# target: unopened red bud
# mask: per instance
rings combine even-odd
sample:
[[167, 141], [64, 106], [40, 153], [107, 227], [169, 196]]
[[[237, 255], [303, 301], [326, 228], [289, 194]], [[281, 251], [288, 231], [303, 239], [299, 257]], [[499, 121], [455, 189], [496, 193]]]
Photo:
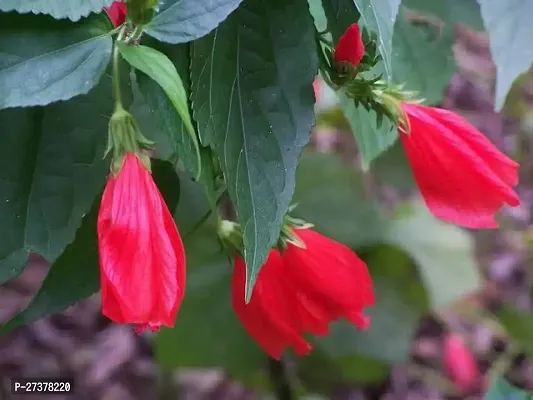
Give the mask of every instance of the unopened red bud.
[[335, 62], [340, 63], [347, 63], [355, 67], [359, 64], [365, 53], [365, 49], [360, 30], [359, 25], [355, 23], [352, 23], [341, 37], [334, 51], [333, 57]]

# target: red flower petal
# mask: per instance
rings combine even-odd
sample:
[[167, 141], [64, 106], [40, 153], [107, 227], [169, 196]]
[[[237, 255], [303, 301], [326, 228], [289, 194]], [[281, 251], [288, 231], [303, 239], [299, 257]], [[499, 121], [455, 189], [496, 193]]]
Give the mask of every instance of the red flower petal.
[[477, 363], [471, 351], [466, 346], [462, 338], [456, 334], [449, 334], [444, 341], [444, 355], [443, 359], [445, 368], [455, 385], [464, 392], [467, 392], [473, 389], [481, 377]]
[[478, 130], [460, 116], [450, 111], [421, 105], [404, 103], [402, 106], [409, 119], [411, 129], [410, 134], [400, 134], [400, 138], [419, 188], [430, 211], [438, 218], [469, 228], [493, 228], [498, 226], [493, 216], [505, 202], [513, 207], [519, 204], [519, 197], [512, 188], [518, 181], [518, 164], [503, 154]]
[[180, 304], [184, 296], [185, 276], [185, 255], [182, 242], [172, 217], [150, 173], [142, 164], [135, 154], [127, 154], [123, 166], [117, 177], [110, 176], [105, 188], [98, 217], [98, 239], [100, 263], [103, 314], [118, 323], [136, 324], [155, 330], [161, 325], [172, 327]]
[[112, 23], [116, 27], [121, 25], [124, 23], [127, 13], [127, 7], [125, 2], [118, 1], [114, 1], [110, 7], [104, 7], [104, 11], [106, 12]]
[[371, 278], [365, 263], [352, 251], [347, 247], [310, 229], [298, 229], [294, 231], [306, 245], [305, 249], [289, 244], [283, 256], [287, 269], [287, 277], [300, 292], [300, 306], [301, 328], [312, 332], [317, 335], [327, 334], [329, 322], [344, 317], [362, 330], [369, 326], [369, 319], [362, 314], [363, 307], [375, 305], [375, 300]]
[[296, 301], [290, 287], [283, 278], [285, 268], [280, 254], [272, 249], [265, 264], [260, 271], [253, 292], [251, 300], [248, 304], [244, 303], [246, 267], [244, 261], [236, 255], [232, 283], [232, 307], [246, 330], [271, 357], [279, 360], [286, 347], [293, 346], [296, 352], [301, 355], [308, 353], [312, 347], [308, 342], [303, 339], [295, 326], [295, 311], [292, 307]]
[[365, 306], [373, 305], [375, 301], [370, 276], [365, 264], [347, 247], [308, 229], [300, 229], [295, 231], [308, 248], [303, 249], [290, 244], [281, 256], [277, 250], [272, 250], [266, 263], [261, 269], [249, 304], [244, 304], [245, 265], [241, 258], [236, 257], [232, 286], [233, 307], [246, 330], [272, 358], [279, 359], [286, 347], [293, 346], [297, 354], [304, 355], [313, 347], [302, 337], [307, 331], [320, 336], [327, 335], [330, 322], [344, 317], [360, 328], [367, 328], [370, 319], [361, 313]]
[[359, 64], [365, 53], [364, 43], [363, 43], [359, 25], [353, 22], [348, 28], [344, 34], [341, 37], [334, 51], [333, 57], [336, 62], [341, 63], [343, 62], [348, 63], [355, 67]]

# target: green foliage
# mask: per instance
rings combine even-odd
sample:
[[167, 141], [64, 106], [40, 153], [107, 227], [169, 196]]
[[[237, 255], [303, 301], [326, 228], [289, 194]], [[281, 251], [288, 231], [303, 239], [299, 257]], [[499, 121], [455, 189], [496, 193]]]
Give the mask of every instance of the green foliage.
[[14, 11], [21, 13], [48, 14], [57, 19], [64, 18], [68, 18], [73, 21], [77, 21], [82, 17], [86, 17], [92, 12], [100, 12], [106, 6], [110, 6], [113, 0], [29, 0], [0, 0], [0, 10], [5, 12]]
[[322, 4], [325, 15], [327, 19], [327, 25], [333, 37], [334, 43], [338, 43], [340, 38], [351, 24], [358, 21], [360, 16], [355, 4], [354, 0], [322, 0]]
[[496, 66], [497, 75], [495, 93], [495, 107], [497, 111], [502, 108], [507, 94], [516, 78], [529, 70], [533, 61], [533, 48], [530, 44], [530, 40], [533, 35], [533, 26], [530, 22], [529, 16], [533, 14], [533, 3], [520, 0], [508, 0], [504, 2], [497, 0], [478, 0], [485, 27], [489, 35], [492, 56]]
[[188, 182], [184, 188], [175, 215], [178, 227], [184, 236], [188, 270], [186, 296], [178, 316], [179, 323], [172, 329], [163, 329], [156, 339], [156, 357], [161, 366], [168, 368], [185, 367], [222, 367], [234, 377], [252, 381], [266, 361], [265, 355], [244, 331], [231, 307], [231, 276], [232, 268], [231, 261], [218, 241], [216, 234], [216, 218], [211, 218], [197, 229], [192, 231], [209, 211], [208, 203], [203, 199], [201, 187], [182, 176], [182, 182]]
[[106, 69], [111, 56], [112, 40], [108, 33], [111, 26], [105, 15], [92, 16], [76, 24], [67, 20], [55, 20], [49, 16], [28, 14], [22, 15], [14, 13], [0, 13], [0, 94], [0, 109], [14, 107], [25, 107], [37, 105], [44, 105], [61, 100], [66, 100], [78, 95], [87, 93], [95, 86]]
[[533, 399], [533, 394], [524, 391], [507, 382], [504, 377], [498, 376], [493, 381], [490, 387], [488, 392], [484, 395], [484, 400], [529, 400]]
[[504, 304], [496, 313], [495, 315], [499, 321], [504, 327], [512, 339], [519, 343], [527, 353], [533, 355], [533, 316], [529, 313], [518, 309], [508, 304]]
[[393, 62], [393, 77], [397, 83], [406, 83], [406, 89], [418, 92], [419, 96], [424, 99], [427, 104], [434, 104], [440, 102], [451, 77], [455, 71], [455, 63], [452, 48], [455, 39], [452, 27], [448, 25], [442, 29], [429, 23], [416, 25], [406, 20], [404, 11], [400, 13], [396, 21], [393, 42], [394, 53]]
[[247, 266], [247, 297], [249, 297], [259, 270], [271, 246], [277, 241], [282, 222], [294, 190], [294, 176], [298, 157], [303, 146], [308, 142], [311, 128], [314, 123], [312, 81], [318, 69], [312, 20], [305, 0], [274, 0], [267, 2], [259, 0], [247, 0], [228, 19], [211, 34], [194, 42], [192, 57], [193, 115], [198, 124], [198, 130], [202, 144], [212, 146], [221, 163], [230, 195], [244, 234], [244, 253]]
[[109, 95], [111, 88], [110, 79], [106, 76], [99, 85], [88, 94], [68, 102], [58, 103], [41, 108], [12, 109], [0, 111], [0, 125], [2, 129], [2, 156], [0, 160], [0, 191], [5, 200], [0, 203], [0, 216], [3, 222], [0, 227], [0, 282], [4, 282], [16, 276], [23, 270], [29, 252], [37, 252], [53, 263], [73, 239], [82, 218], [89, 210], [94, 198], [100, 191], [108, 171], [108, 164], [103, 159], [103, 152], [106, 144], [107, 118], [112, 108], [112, 100]]
[[393, 30], [396, 18], [398, 13], [401, 0], [354, 0], [356, 6], [361, 16], [360, 22], [369, 29], [378, 33], [379, 37], [379, 50], [383, 60], [383, 64], [385, 74], [385, 78], [389, 79], [393, 77], [392, 60], [392, 46]]
[[430, 297], [431, 307], [438, 308], [449, 306], [451, 302], [480, 288], [481, 280], [474, 257], [474, 244], [472, 238], [464, 231], [454, 226], [440, 221], [431, 216], [424, 205], [414, 207], [408, 215], [392, 221], [386, 237], [387, 242], [398, 246], [408, 253], [418, 265], [422, 279]]
[[[76, 237], [51, 267], [40, 289], [27, 307], [0, 328], [0, 334], [5, 333], [21, 325], [30, 323], [50, 313], [59, 312], [88, 297], [99, 290], [99, 277], [96, 221], [100, 204], [100, 196], [97, 195], [88, 214], [84, 216], [82, 224], [76, 233]], [[180, 182], [171, 165], [166, 162], [155, 160], [151, 163], [153, 176], [170, 209], [176, 208], [180, 193]]]
[[215, 28], [228, 17], [228, 15], [238, 7], [242, 0], [166, 0], [160, 5], [160, 9], [158, 13], [146, 27], [145, 30], [149, 35], [161, 41], [171, 43], [185, 43], [203, 37]]
[[344, 164], [337, 156], [329, 154], [305, 153], [300, 160], [296, 178], [297, 183], [294, 198], [294, 203], [298, 204], [293, 213], [297, 217], [313, 223], [318, 231], [327, 236], [353, 247], [366, 246], [376, 244], [381, 240], [385, 226], [385, 221], [380, 216], [375, 202], [363, 192], [362, 174]]
[[394, 144], [398, 137], [398, 131], [393, 126], [390, 120], [386, 118], [383, 119], [382, 125], [378, 128], [375, 112], [367, 110], [361, 105], [355, 106], [354, 102], [343, 93], [339, 93], [340, 106], [343, 110], [346, 117], [350, 124], [352, 131], [360, 152], [363, 169], [368, 170], [372, 162], [390, 147]]
[[187, 95], [181, 79], [172, 61], [163, 53], [153, 48], [147, 46], [139, 45], [130, 46], [122, 43], [118, 43], [118, 47], [123, 58], [131, 65], [157, 82], [165, 92], [181, 119], [181, 123], [184, 127], [189, 136], [188, 143], [192, 144], [197, 159], [196, 171], [201, 174], [200, 153], [196, 133], [193, 126], [189, 111]]

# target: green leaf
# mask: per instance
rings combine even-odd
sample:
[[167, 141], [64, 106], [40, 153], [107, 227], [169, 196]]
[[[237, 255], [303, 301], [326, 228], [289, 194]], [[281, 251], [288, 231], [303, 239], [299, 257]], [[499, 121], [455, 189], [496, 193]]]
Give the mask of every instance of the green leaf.
[[215, 32], [193, 43], [192, 65], [193, 99], [193, 111], [202, 143], [212, 146], [221, 163], [231, 198], [236, 208], [238, 220], [243, 229], [247, 275], [247, 299], [249, 297], [259, 270], [273, 244], [277, 241], [282, 223], [294, 190], [294, 176], [298, 157], [304, 145], [308, 142], [314, 119], [314, 99], [312, 84], [318, 68], [313, 24], [306, 0], [295, 0], [288, 2], [284, 0], [246, 0]]
[[406, 192], [417, 187], [408, 161], [401, 143], [398, 141], [379, 157], [372, 165], [372, 169], [371, 174], [374, 179], [383, 184], [389, 185]]
[[[231, 307], [231, 278], [232, 266], [229, 259], [217, 238], [215, 218], [211, 218], [197, 230], [184, 239], [187, 261], [187, 293], [178, 314], [175, 327], [171, 329], [164, 329], [157, 335], [155, 351], [158, 364], [164, 368], [173, 369], [183, 367], [213, 367], [222, 368], [235, 378], [250, 380], [266, 362], [266, 357], [241, 325]], [[188, 188], [183, 189], [176, 215], [177, 224], [180, 229], [196, 225], [204, 213], [209, 209], [207, 203], [197, 203], [202, 193], [201, 187], [195, 183], [191, 183]], [[197, 216], [191, 218], [191, 213]], [[212, 332], [216, 332], [215, 339]]]
[[197, 176], [201, 171], [199, 146], [195, 130], [193, 126], [189, 111], [187, 95], [180, 76], [171, 60], [163, 53], [151, 47], [140, 45], [130, 45], [120, 42], [117, 44], [121, 54], [124, 59], [135, 68], [145, 74], [158, 83], [160, 87], [164, 90], [179, 115], [188, 135], [190, 139], [189, 143], [193, 144], [196, 157], [197, 167]]
[[410, 10], [424, 14], [430, 14], [427, 16], [439, 18], [446, 26], [446, 29], [451, 29], [453, 24], [462, 23], [467, 25], [472, 28], [480, 31], [484, 30], [479, 4], [476, 0], [447, 0], [443, 2], [438, 2], [422, 0], [403, 0], [402, 5]]
[[26, 308], [0, 328], [0, 334], [4, 334], [22, 325], [28, 324], [49, 314], [60, 312], [97, 292], [100, 288], [98, 263], [97, 240], [96, 223], [100, 200], [100, 195], [95, 201], [89, 213], [85, 216], [73, 242], [66, 248], [64, 252], [51, 267], [40, 289]]
[[386, 79], [391, 79], [393, 75], [392, 62], [392, 41], [394, 25], [401, 1], [402, 0], [353, 0], [361, 16], [360, 22], [368, 29], [373, 30], [377, 32], [379, 42], [378, 47], [383, 60]]
[[417, 91], [427, 104], [434, 104], [442, 101], [446, 87], [456, 68], [452, 47], [454, 43], [454, 34], [450, 25], [440, 32], [438, 26], [413, 24], [405, 19], [405, 13], [401, 12], [395, 24], [393, 43], [394, 52], [393, 63], [393, 77], [396, 82], [406, 84], [406, 90]]
[[458, 298], [479, 289], [481, 285], [481, 279], [474, 255], [474, 245], [472, 237], [466, 232], [454, 226], [440, 221], [431, 216], [424, 205], [416, 205], [411, 211], [411, 215], [404, 216], [392, 222], [385, 240], [389, 243], [396, 245], [406, 251], [418, 265], [421, 275], [430, 297], [432, 308], [440, 308], [448, 306]]
[[105, 6], [110, 6], [113, 0], [28, 0], [0, 0], [0, 10], [5, 12], [14, 11], [20, 13], [47, 14], [57, 19], [68, 18], [73, 21], [77, 21], [82, 17], [86, 17], [92, 12], [100, 12]]
[[51, 16], [12, 13], [0, 14], [0, 87], [0, 108], [23, 107], [38, 105], [44, 105], [61, 100], [66, 100], [75, 96], [88, 93], [99, 81], [110, 60], [112, 45], [112, 40], [108, 33], [111, 25], [104, 15], [95, 15], [76, 24], [67, 20], [54, 20]]
[[488, 391], [484, 396], [484, 400], [529, 400], [533, 399], [533, 394], [526, 392], [507, 382], [505, 378], [501, 376], [497, 376], [493, 381]]
[[374, 358], [351, 354], [341, 358], [331, 357], [329, 353], [320, 347], [315, 347], [309, 355], [297, 359], [297, 376], [306, 390], [313, 393], [320, 393], [331, 397], [339, 388], [345, 385], [377, 385], [384, 382], [389, 375], [390, 367], [387, 363]]
[[373, 160], [374, 160], [395, 143], [398, 137], [398, 131], [393, 126], [389, 119], [384, 117], [382, 123], [379, 129], [376, 120], [376, 112], [367, 110], [362, 106], [355, 106], [354, 101], [347, 96], [342, 92], [338, 93], [341, 108], [345, 116], [349, 122], [360, 153], [363, 169], [368, 170]]
[[213, 30], [233, 12], [243, 0], [166, 0], [160, 7], [160, 11], [156, 16], [145, 28], [145, 32], [157, 39], [164, 42], [173, 43], [182, 43], [192, 41], [204, 36]]
[[[214, 171], [210, 149], [200, 146], [199, 151], [201, 166], [199, 167], [195, 145], [199, 145], [197, 140], [193, 140], [175, 107], [159, 85], [152, 79], [145, 74], [139, 74], [138, 79], [139, 88], [145, 99], [152, 122], [151, 126], [156, 125], [172, 146], [174, 151], [182, 161], [186, 170], [195, 176], [200, 175], [199, 181], [203, 184], [207, 194], [212, 202], [216, 202], [216, 196], [214, 184]], [[183, 44], [171, 45], [153, 40], [148, 41], [152, 47], [162, 52], [172, 61], [183, 81], [186, 98], [190, 97], [191, 86], [189, 70], [190, 62], [190, 44]], [[190, 115], [190, 107], [187, 103]]]
[[[101, 199], [99, 195], [93, 203], [90, 211], [84, 218], [74, 240], [52, 266], [39, 290], [28, 306], [24, 310], [9, 321], [0, 328], [0, 335], [20, 326], [32, 322], [49, 314], [60, 312], [100, 290], [98, 253], [97, 244], [97, 231], [96, 222]], [[152, 164], [153, 176], [171, 210], [175, 207], [179, 199], [179, 181], [172, 166], [168, 163], [153, 159]]]
[[0, 238], [0, 283], [16, 277], [23, 269], [29, 252], [41, 253], [49, 262], [54, 262], [73, 239], [83, 216], [89, 209], [95, 197], [99, 192], [109, 171], [107, 162], [103, 161], [108, 121], [107, 116], [114, 109], [111, 94], [111, 77], [105, 76], [99, 85], [88, 94], [69, 101], [55, 104], [42, 108], [8, 109], [0, 112], [0, 123], [3, 141], [0, 160], [0, 192], [5, 197], [0, 203]]
[[309, 8], [311, 14], [313, 18], [317, 31], [321, 32], [324, 31], [328, 28], [328, 24], [324, 10], [322, 0], [308, 0]]
[[511, 337], [523, 346], [524, 350], [533, 356], [533, 317], [530, 313], [522, 311], [508, 304], [504, 304], [495, 314], [495, 315]]
[[376, 305], [365, 310], [365, 314], [371, 317], [371, 328], [367, 331], [359, 331], [345, 320], [332, 324], [330, 333], [327, 337], [316, 339], [317, 347], [328, 354], [332, 358], [348, 365], [352, 356], [365, 356], [391, 364], [403, 363], [409, 360], [411, 344], [421, 314], [427, 310], [427, 299], [425, 291], [421, 284], [415, 267], [404, 252], [387, 246], [381, 246], [362, 256], [367, 263], [370, 272], [372, 276], [376, 299]]
[[335, 43], [337, 43], [348, 27], [353, 23], [358, 21], [360, 16], [355, 4], [354, 0], [322, 0], [323, 7], [327, 18], [328, 27], [333, 37]]
[[530, 21], [530, 17], [533, 13], [533, 2], [521, 0], [478, 0], [485, 27], [489, 35], [491, 51], [496, 68], [495, 110], [499, 111], [503, 106], [508, 92], [515, 79], [520, 75], [528, 71], [533, 61], [533, 48], [530, 44], [531, 37], [533, 37], [533, 25]]
[[374, 244], [380, 242], [385, 228], [384, 222], [380, 217], [374, 200], [365, 195], [363, 189], [362, 175], [352, 166], [346, 165], [335, 155], [315, 153], [304, 153], [300, 160], [296, 176], [297, 184], [293, 202], [299, 204], [292, 213], [296, 216], [314, 224], [317, 230], [329, 237], [353, 247]]

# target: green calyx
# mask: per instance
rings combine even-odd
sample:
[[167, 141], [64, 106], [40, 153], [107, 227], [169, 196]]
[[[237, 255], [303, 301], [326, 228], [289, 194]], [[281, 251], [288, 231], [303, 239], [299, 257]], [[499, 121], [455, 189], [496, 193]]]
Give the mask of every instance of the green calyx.
[[115, 175], [119, 172], [127, 153], [132, 153], [137, 155], [146, 168], [150, 170], [150, 162], [149, 158], [144, 152], [153, 148], [154, 143], [143, 136], [135, 119], [130, 113], [121, 107], [117, 107], [110, 120], [108, 134], [108, 142], [105, 154], [106, 157], [112, 151], [112, 159], [111, 170]]
[[[279, 239], [276, 244], [276, 247], [281, 254], [290, 244], [305, 249], [306, 247], [305, 243], [300, 239], [294, 229], [308, 229], [313, 227], [313, 224], [307, 222], [301, 219], [295, 218], [291, 216], [287, 213], [284, 220], [284, 224], [281, 230]], [[290, 206], [288, 212], [292, 211], [296, 208], [296, 204]]]
[[[294, 229], [308, 229], [314, 226], [313, 225], [303, 220], [292, 217], [288, 214], [286, 214], [283, 225], [281, 229], [279, 238], [274, 247], [276, 249], [281, 253], [287, 248], [289, 244], [306, 249], [305, 243], [300, 239]], [[218, 226], [217, 232], [220, 240], [227, 249], [229, 250], [230, 254], [238, 254], [242, 257], [244, 257], [244, 249], [242, 229], [238, 223], [226, 220], [220, 220]], [[297, 205], [292, 205], [287, 212], [291, 212]]]
[[242, 257], [244, 257], [244, 248], [242, 231], [239, 224], [231, 221], [225, 220], [220, 220], [218, 226], [217, 233], [220, 239], [223, 244], [229, 251], [232, 254], [238, 253]]

